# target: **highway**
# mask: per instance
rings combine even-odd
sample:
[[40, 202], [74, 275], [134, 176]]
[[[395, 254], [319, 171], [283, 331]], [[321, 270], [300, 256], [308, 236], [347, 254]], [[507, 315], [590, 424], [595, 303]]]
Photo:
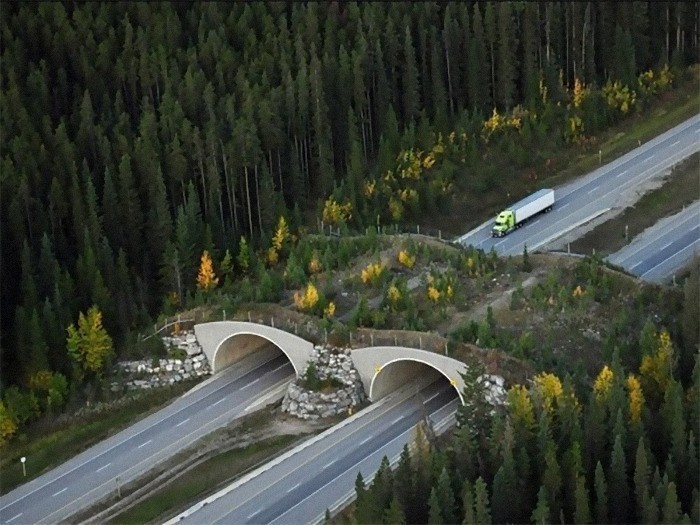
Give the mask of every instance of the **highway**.
[[[167, 522], [188, 524], [313, 523], [322, 519], [326, 509], [341, 505], [354, 493], [354, 483], [359, 471], [366, 480], [374, 475], [383, 457], [397, 458], [405, 444], [409, 442], [417, 422], [426, 414], [434, 422], [451, 419], [459, 403], [456, 391], [443, 378], [419, 389], [410, 386], [387, 397], [261, 468]], [[414, 393], [407, 392], [412, 388]]]
[[[493, 247], [500, 255], [517, 255], [522, 253], [525, 245], [530, 252], [548, 245], [575, 228], [599, 217], [614, 208], [626, 205], [639, 198], [638, 189], [644, 182], [692, 154], [700, 150], [700, 114], [688, 120], [593, 172], [555, 190], [555, 204], [552, 211], [538, 216], [521, 228], [502, 238], [492, 238], [490, 232], [493, 220], [488, 221], [454, 241], [466, 246], [470, 244], [489, 252]], [[694, 242], [690, 234], [682, 239], [677, 247], [680, 253], [679, 260], [688, 255], [693, 250], [680, 251]], [[649, 258], [656, 257], [654, 253], [648, 252]]]
[[272, 348], [246, 358], [239, 366], [233, 367], [199, 385], [164, 408], [87, 450], [58, 467], [1, 497], [0, 502], [0, 523], [16, 525], [60, 522], [118, 490], [116, 485], [123, 485], [146, 473], [158, 464], [212, 431], [247, 413], [263, 399], [278, 390], [278, 386], [294, 379], [294, 370], [288, 359], [277, 350]]
[[687, 263], [688, 259], [694, 256], [700, 255], [700, 201], [696, 201], [682, 211], [670, 217], [665, 218], [633, 239], [631, 243], [614, 254], [607, 257], [607, 261], [624, 268], [637, 276], [649, 281], [660, 283], [667, 280]]

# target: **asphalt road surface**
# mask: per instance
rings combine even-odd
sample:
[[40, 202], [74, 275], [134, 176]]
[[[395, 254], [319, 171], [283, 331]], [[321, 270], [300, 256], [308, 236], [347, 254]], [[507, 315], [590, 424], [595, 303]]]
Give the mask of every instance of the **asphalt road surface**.
[[322, 519], [326, 509], [344, 501], [353, 493], [355, 480], [360, 470], [366, 480], [374, 474], [384, 456], [393, 458], [399, 455], [404, 445], [408, 443], [418, 421], [426, 414], [434, 422], [453, 415], [459, 402], [455, 389], [442, 379], [422, 388], [419, 392], [409, 396], [404, 392], [397, 392], [341, 424], [327, 431], [276, 461], [268, 464], [241, 480], [175, 518], [167, 523], [202, 524], [313, 523]]
[[0, 498], [0, 523], [16, 525], [23, 524], [56, 523], [116, 492], [118, 484], [122, 485], [144, 474], [156, 465], [210, 432], [247, 413], [257, 398], [264, 396], [276, 385], [294, 379], [294, 370], [287, 358], [276, 350], [252, 356], [241, 364], [231, 368], [196, 387], [163, 409], [147, 417], [112, 437], [101, 442], [60, 466], [5, 495]]
[[[456, 240], [464, 246], [471, 245], [489, 252], [493, 247], [500, 255], [517, 255], [522, 253], [525, 246], [531, 252], [550, 243], [575, 228], [590, 221], [615, 207], [620, 206], [625, 193], [634, 192], [636, 188], [646, 180], [700, 150], [700, 115], [697, 115], [612, 162], [577, 180], [555, 190], [555, 205], [551, 212], [537, 216], [530, 222], [502, 238], [491, 238], [492, 219]], [[692, 243], [692, 237], [684, 238], [683, 242]]]
[[669, 279], [688, 262], [689, 258], [700, 255], [700, 201], [697, 201], [682, 211], [659, 222], [639, 235], [628, 245], [619, 251], [607, 257], [608, 261], [624, 268], [637, 276], [649, 281], [660, 283]]

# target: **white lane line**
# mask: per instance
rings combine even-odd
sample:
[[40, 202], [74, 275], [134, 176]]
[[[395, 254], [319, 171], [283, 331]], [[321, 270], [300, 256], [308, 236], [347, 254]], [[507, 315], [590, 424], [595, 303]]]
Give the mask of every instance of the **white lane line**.
[[530, 223], [530, 226], [534, 226], [535, 225], [541, 221], [541, 219], [538, 219], [534, 222]]
[[60, 494], [66, 491], [67, 491], [67, 487], [65, 487], [65, 488], [53, 494], [52, 496], [55, 497]]
[[597, 186], [591, 190], [587, 192], [587, 195], [589, 195], [593, 193], [594, 192], [599, 189], [599, 186]]
[[301, 482], [300, 482], [295, 485], [287, 490], [286, 492], [288, 493], [292, 491], [301, 485]]
[[325, 469], [329, 467], [335, 463], [335, 461], [332, 461], [328, 463], [323, 466], [323, 469]]
[[670, 145], [672, 147], [678, 145], [680, 142], [680, 140], [678, 140], [676, 141]]
[[190, 419], [191, 418], [187, 418], [174, 426], [179, 427], [183, 425], [189, 421]]
[[368, 437], [359, 444], [362, 445], [363, 445], [372, 439], [372, 436], [370, 436]]
[[149, 440], [145, 442], [138, 446], [137, 448], [139, 448], [139, 449], [147, 445], [153, 441], [151, 440]]
[[401, 416], [397, 418], [393, 421], [392, 420], [392, 425], [394, 425], [401, 421], [403, 418], [403, 416]]
[[669, 247], [673, 244], [673, 242], [669, 242], [669, 243], [660, 248], [659, 252], [660, 251], [662, 251]]
[[655, 155], [653, 153], [652, 155], [646, 158], [642, 161], [644, 163], [649, 161], [654, 158]]
[[111, 465], [111, 462], [110, 462], [99, 468], [95, 471], [96, 473], [101, 471], [105, 469]]
[[557, 207], [558, 210], [562, 210], [570, 205], [570, 203], [567, 203]]
[[224, 401], [225, 401], [226, 398], [222, 398], [211, 405], [212, 407], [215, 406], [216, 406]]
[[629, 170], [625, 170], [621, 172], [616, 175], [615, 174], [615, 178], [619, 177], [627, 173], [628, 171]]
[[13, 521], [23, 515], [23, 513], [20, 513], [18, 514], [7, 521], [6, 523], [9, 523]]

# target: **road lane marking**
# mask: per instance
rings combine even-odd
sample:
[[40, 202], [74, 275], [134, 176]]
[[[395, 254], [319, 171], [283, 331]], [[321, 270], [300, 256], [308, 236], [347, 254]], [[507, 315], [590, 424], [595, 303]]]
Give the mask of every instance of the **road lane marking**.
[[642, 274], [638, 277], [642, 278], [653, 271], [657, 268], [673, 258], [684, 252], [690, 248], [695, 249], [695, 245], [699, 241], [696, 241], [687, 245], [683, 248], [681, 250], [677, 251]]
[[627, 173], [628, 171], [629, 170], [625, 170], [621, 172], [616, 175], [615, 174], [615, 178], [619, 177]]
[[672, 241], [662, 247], [661, 247], [659, 251], [662, 251], [671, 246], [675, 241]]
[[394, 425], [401, 421], [403, 418], [403, 416], [401, 416], [397, 418], [393, 421], [392, 420], [392, 425]]
[[[67, 472], [56, 478], [48, 481], [42, 485], [32, 490], [6, 505], [0, 508], [1, 511], [14, 504], [43, 489], [51, 483], [82, 467], [88, 463], [145, 432], [155, 425], [172, 417], [188, 409], [193, 405], [213, 395], [222, 390], [227, 389], [232, 384], [255, 372], [260, 368], [277, 359], [279, 357], [274, 357], [262, 363], [251, 370], [245, 372], [230, 381], [227, 381], [210, 392], [205, 394], [202, 398], [194, 400], [175, 410], [175, 412], [165, 415], [151, 422], [148, 427], [115, 443], [106, 450], [94, 457], [86, 460], [72, 468]], [[207, 404], [206, 409], [211, 408]], [[121, 432], [127, 433], [126, 429]]]
[[599, 186], [597, 186], [591, 190], [587, 192], [587, 195], [589, 195], [593, 193], [595, 191], [599, 189]]
[[359, 444], [362, 445], [363, 445], [368, 442], [372, 439], [372, 436], [370, 436], [368, 437]]
[[211, 405], [212, 407], [215, 406], [216, 406], [224, 401], [225, 401], [226, 398], [222, 398]]
[[99, 468], [95, 471], [96, 473], [101, 471], [105, 469], [111, 465], [111, 462]]
[[562, 210], [570, 205], [570, 203], [566, 203], [562, 205], [557, 207], [558, 210]]
[[149, 440], [145, 442], [138, 446], [137, 448], [139, 448], [139, 449], [147, 445], [153, 441], [151, 440]]
[[191, 418], [187, 418], [174, 426], [179, 427], [183, 425], [189, 421], [190, 419]]
[[20, 513], [18, 514], [7, 521], [6, 523], [9, 523], [13, 521], [23, 515], [23, 513]]
[[323, 466], [323, 468], [324, 470], [329, 467], [335, 463], [335, 461], [332, 461], [328, 463]]
[[292, 491], [301, 485], [301, 482], [300, 482], [295, 485], [287, 490], [286, 492], [288, 493]]
[[52, 496], [55, 497], [60, 494], [66, 491], [67, 491], [67, 487], [66, 487], [61, 490], [53, 494]]
[[671, 147], [678, 145], [680, 142], [680, 140], [679, 140], [675, 141], [675, 142], [671, 144]]
[[646, 158], [642, 161], [643, 163], [647, 162], [652, 159], [653, 159], [655, 155], [652, 154], [652, 155]]

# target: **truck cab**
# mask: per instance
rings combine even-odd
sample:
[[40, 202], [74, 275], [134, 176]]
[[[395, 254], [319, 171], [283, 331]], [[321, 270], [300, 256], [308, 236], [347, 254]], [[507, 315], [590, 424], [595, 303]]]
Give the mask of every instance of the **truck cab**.
[[513, 211], [509, 210], [504, 210], [496, 217], [494, 225], [492, 229], [492, 236], [497, 237], [502, 237], [514, 228], [515, 223], [515, 219]]

